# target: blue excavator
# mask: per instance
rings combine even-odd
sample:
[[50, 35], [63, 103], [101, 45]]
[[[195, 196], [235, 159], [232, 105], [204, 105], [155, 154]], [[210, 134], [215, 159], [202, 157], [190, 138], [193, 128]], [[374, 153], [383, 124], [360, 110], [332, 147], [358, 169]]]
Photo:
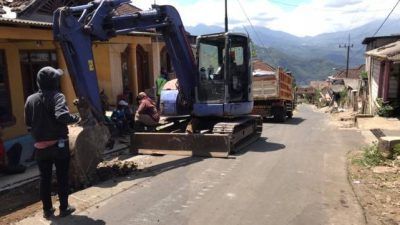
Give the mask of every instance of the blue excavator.
[[[243, 34], [228, 32], [198, 36], [196, 54], [193, 54], [192, 48], [187, 39], [185, 30], [178, 12], [172, 5], [153, 5], [152, 9], [124, 15], [115, 15], [114, 10], [123, 4], [129, 4], [130, 0], [103, 0], [91, 2], [85, 5], [59, 8], [54, 14], [54, 38], [60, 43], [75, 92], [79, 100], [78, 109], [84, 122], [77, 132], [71, 132], [71, 141], [78, 159], [85, 158], [93, 158], [91, 169], [99, 161], [99, 157], [109, 135], [104, 127], [104, 119], [92, 49], [92, 43], [106, 41], [117, 35], [128, 34], [135, 31], [145, 31], [153, 28], [160, 34], [165, 42], [179, 85], [178, 94], [174, 95], [167, 91], [161, 93], [162, 104], [171, 121], [170, 126], [151, 132], [135, 132], [132, 136], [131, 141], [132, 149], [144, 154], [180, 154], [197, 156], [224, 157], [253, 141], [261, 135], [262, 121], [259, 116], [250, 115], [253, 106], [252, 91], [251, 51], [249, 37]], [[91, 168], [85, 168], [83, 173], [88, 173]], [[187, 115], [189, 119], [182, 119], [182, 114]]]

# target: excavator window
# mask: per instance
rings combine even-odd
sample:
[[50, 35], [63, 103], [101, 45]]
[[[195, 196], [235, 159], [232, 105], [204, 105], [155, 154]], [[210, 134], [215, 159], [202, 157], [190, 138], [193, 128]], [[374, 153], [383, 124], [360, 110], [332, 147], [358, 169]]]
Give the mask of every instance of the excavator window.
[[228, 98], [230, 102], [241, 102], [245, 101], [248, 97], [249, 76], [248, 71], [248, 66], [247, 62], [249, 57], [247, 53], [248, 52], [247, 41], [247, 37], [231, 37], [229, 44], [229, 53], [227, 62], [228, 68], [227, 78], [229, 90], [229, 98]]
[[199, 102], [213, 103], [223, 103], [225, 98], [225, 92], [224, 69], [224, 52], [225, 50], [224, 39], [220, 40], [205, 40], [199, 44], [198, 48], [198, 55], [199, 75], [197, 93]]

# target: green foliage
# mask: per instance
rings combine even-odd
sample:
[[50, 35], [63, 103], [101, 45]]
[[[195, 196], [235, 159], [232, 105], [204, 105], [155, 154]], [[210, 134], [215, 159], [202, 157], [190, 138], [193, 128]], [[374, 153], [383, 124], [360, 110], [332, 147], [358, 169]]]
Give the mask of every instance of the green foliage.
[[362, 71], [360, 74], [360, 78], [363, 79], [367, 79], [368, 77], [368, 73], [366, 71]]
[[257, 56], [257, 52], [256, 47], [253, 42], [252, 40], [251, 43], [251, 56], [254, 58], [258, 57]]
[[396, 144], [393, 148], [392, 159], [396, 159], [399, 155], [400, 157], [400, 144]]
[[381, 153], [379, 151], [376, 143], [375, 143], [370, 146], [364, 147], [363, 150], [363, 157], [359, 161], [362, 165], [370, 167], [372, 166], [376, 166], [381, 165], [384, 161], [385, 160]]
[[343, 90], [339, 93], [340, 97], [340, 100], [339, 105], [343, 107], [348, 101], [349, 100], [348, 97], [348, 91], [349, 90], [345, 89]]
[[377, 110], [377, 114], [382, 117], [389, 117], [393, 116], [395, 108], [391, 105], [387, 103], [384, 103], [382, 99], [380, 98], [378, 98], [377, 101], [379, 108]]

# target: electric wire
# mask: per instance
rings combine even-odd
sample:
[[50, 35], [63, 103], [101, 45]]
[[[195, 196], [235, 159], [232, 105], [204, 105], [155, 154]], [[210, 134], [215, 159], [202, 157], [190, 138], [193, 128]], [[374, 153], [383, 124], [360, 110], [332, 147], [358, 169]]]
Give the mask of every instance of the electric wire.
[[397, 1], [397, 2], [387, 16], [383, 22], [379, 27], [375, 33], [374, 33], [372, 37], [376, 37], [375, 36], [380, 30], [386, 22], [397, 6], [400, 2], [400, 0]]
[[263, 48], [266, 48], [258, 33], [255, 29], [252, 23], [245, 10], [240, 1], [241, 0], [237, 0], [238, 3], [243, 13], [247, 19], [252, 29], [256, 36]]

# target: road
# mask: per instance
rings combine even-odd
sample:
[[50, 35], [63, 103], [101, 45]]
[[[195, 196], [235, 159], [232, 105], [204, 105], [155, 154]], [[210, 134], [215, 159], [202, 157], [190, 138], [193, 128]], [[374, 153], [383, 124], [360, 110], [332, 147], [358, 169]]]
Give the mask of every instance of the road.
[[300, 105], [293, 119], [284, 124], [264, 123], [262, 138], [231, 159], [210, 159], [189, 158], [170, 164], [153, 176], [149, 177], [139, 185], [132, 187], [83, 213], [54, 223], [55, 224], [115, 225], [154, 224], [179, 225], [205, 225], [264, 224], [268, 225], [301, 224], [310, 225], [321, 224], [365, 224], [364, 216], [348, 182], [346, 172], [346, 153], [360, 145], [363, 141], [361, 134], [355, 130], [347, 129], [339, 129], [329, 124], [326, 114], [314, 112], [311, 106]]

